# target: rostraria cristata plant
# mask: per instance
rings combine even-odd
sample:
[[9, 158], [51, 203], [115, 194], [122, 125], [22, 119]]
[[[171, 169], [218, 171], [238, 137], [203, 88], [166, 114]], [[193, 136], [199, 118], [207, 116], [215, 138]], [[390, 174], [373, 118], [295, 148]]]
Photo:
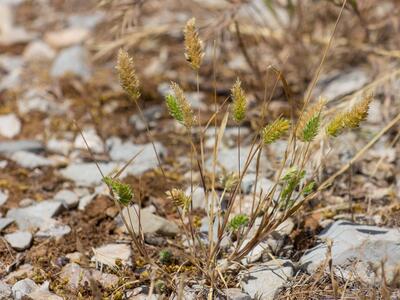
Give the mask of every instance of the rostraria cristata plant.
[[[196, 277], [209, 287], [209, 296], [227, 283], [226, 270], [232, 264], [240, 261], [282, 223], [300, 209], [304, 202], [316, 196], [320, 189], [320, 183], [315, 175], [318, 170], [309, 163], [313, 150], [313, 144], [322, 140], [333, 139], [346, 130], [358, 127], [367, 115], [372, 96], [367, 94], [349, 109], [329, 118], [324, 111], [326, 102], [322, 99], [312, 104], [306, 99], [306, 104], [295, 121], [281, 117], [269, 122], [254, 134], [246, 160], [242, 162], [240, 152], [242, 145], [240, 129], [247, 116], [248, 100], [239, 78], [232, 86], [230, 99], [219, 104], [208, 122], [201, 124], [179, 84], [171, 81], [170, 88], [171, 92], [165, 97], [165, 104], [171, 117], [184, 126], [189, 139], [191, 166], [191, 174], [196, 171], [200, 174], [201, 182], [194, 182], [191, 175], [191, 194], [187, 194], [183, 191], [172, 186], [166, 193], [166, 201], [171, 201], [178, 211], [181, 231], [186, 246], [180, 250], [182, 258], [197, 270]], [[286, 149], [279, 167], [276, 171], [275, 185], [265, 188], [265, 193], [259, 193], [255, 187], [261, 178], [260, 161], [263, 149], [282, 139], [287, 140]], [[237, 127], [238, 170], [233, 174], [222, 174], [217, 166], [219, 148], [229, 117]], [[140, 83], [134, 67], [134, 61], [125, 50], [121, 49], [118, 54], [117, 69], [121, 85], [136, 106], [143, 121], [147, 124], [140, 105]], [[132, 217], [121, 214], [131, 236], [137, 253], [142, 256], [145, 262], [167, 281], [172, 289], [177, 289], [173, 276], [165, 270], [166, 254], [160, 255], [162, 259], [149, 255], [139, 221], [139, 229], [134, 231], [131, 221]], [[186, 60], [196, 74], [199, 90], [198, 76], [203, 56], [203, 44], [196, 29], [195, 20], [191, 18], [184, 29], [185, 54]], [[131, 205], [135, 196], [131, 188], [117, 179], [122, 170], [116, 174], [105, 177], [104, 181], [110, 189], [110, 193], [120, 211]], [[206, 238], [199, 231], [192, 209], [193, 187], [198, 185], [204, 189], [204, 196], [209, 232]], [[242, 200], [241, 189], [243, 178], [248, 172], [251, 164], [256, 164], [255, 183], [252, 193], [251, 209], [247, 211], [235, 209]], [[204, 144], [206, 131], [213, 124], [216, 131], [212, 153], [207, 153]], [[161, 173], [165, 178], [165, 173], [150, 131], [147, 125], [147, 134], [153, 145]], [[212, 167], [205, 167], [206, 156], [212, 156]], [[268, 103], [266, 99], [259, 109], [264, 110]], [[194, 128], [201, 137], [194, 138]], [[225, 259], [225, 264], [219, 264], [220, 259]], [[135, 212], [140, 220], [140, 210]]]

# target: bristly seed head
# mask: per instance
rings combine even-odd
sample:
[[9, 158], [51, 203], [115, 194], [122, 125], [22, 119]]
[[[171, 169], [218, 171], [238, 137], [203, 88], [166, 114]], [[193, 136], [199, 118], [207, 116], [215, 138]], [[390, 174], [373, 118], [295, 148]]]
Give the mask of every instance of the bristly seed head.
[[262, 139], [265, 145], [271, 144], [281, 137], [285, 132], [287, 132], [290, 126], [290, 121], [286, 119], [282, 118], [279, 118], [272, 123], [266, 126], [262, 129]]
[[247, 99], [244, 91], [241, 86], [241, 82], [238, 77], [237, 79], [231, 90], [231, 96], [233, 100], [233, 106], [232, 108], [233, 118], [235, 122], [240, 123], [243, 121], [246, 115], [247, 103]]
[[353, 106], [350, 111], [342, 113], [337, 114], [329, 123], [326, 128], [326, 132], [328, 136], [336, 137], [346, 129], [350, 129], [359, 127], [360, 123], [366, 119], [368, 115], [369, 106], [373, 98], [373, 94], [369, 94], [364, 97], [361, 101]]
[[299, 124], [296, 131], [296, 135], [301, 141], [305, 142], [309, 142], [313, 141], [318, 134], [321, 120], [321, 113], [322, 109], [326, 102], [325, 100], [320, 100], [315, 104], [311, 106], [311, 108], [300, 117]]
[[173, 202], [175, 206], [182, 208], [184, 211], [188, 211], [190, 207], [191, 201], [192, 201], [191, 197], [186, 195], [181, 189], [177, 189], [175, 188], [170, 191], [166, 192], [168, 199], [172, 201]]
[[169, 112], [172, 117], [177, 121], [189, 129], [192, 127], [196, 120], [192, 109], [190, 104], [186, 98], [183, 91], [177, 83], [171, 82], [170, 86], [174, 94], [175, 95], [166, 95], [166, 104]]
[[118, 72], [120, 84], [124, 90], [131, 98], [135, 102], [139, 99], [140, 95], [140, 83], [135, 71], [134, 63], [133, 58], [129, 56], [128, 52], [126, 50], [120, 49], [118, 53], [118, 57], [117, 64], [116, 68]]
[[110, 177], [105, 177], [103, 180], [112, 191], [116, 199], [120, 204], [124, 206], [128, 206], [131, 202], [133, 197], [133, 193], [131, 187], [127, 184], [123, 183], [120, 181], [116, 179], [114, 179]]
[[195, 18], [191, 18], [186, 24], [184, 30], [185, 57], [186, 59], [194, 70], [198, 71], [200, 68], [204, 54], [203, 51], [203, 44], [198, 34], [195, 24]]

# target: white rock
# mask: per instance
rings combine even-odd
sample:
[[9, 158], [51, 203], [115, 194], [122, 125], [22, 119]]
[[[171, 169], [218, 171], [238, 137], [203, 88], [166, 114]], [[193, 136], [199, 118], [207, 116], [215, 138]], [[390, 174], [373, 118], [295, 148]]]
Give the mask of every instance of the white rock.
[[[261, 258], [263, 254], [264, 253], [269, 251], [269, 246], [267, 242], [262, 242], [257, 245], [247, 254], [245, 258], [242, 259], [242, 263], [245, 264], [251, 264], [256, 262], [261, 259]], [[247, 244], [250, 240], [245, 240], [243, 243], [241, 248], [243, 249]]]
[[67, 225], [65, 225], [60, 222], [53, 219], [48, 219], [47, 221], [40, 226], [40, 230], [39, 231], [35, 233], [35, 237], [43, 238], [47, 238], [52, 237], [58, 238], [70, 233], [71, 232], [71, 228]]
[[3, 0], [0, 4], [0, 45], [4, 45], [7, 46], [12, 45], [18, 43], [25, 43], [33, 39], [35, 35], [31, 33], [26, 31], [23, 27], [17, 26], [14, 23], [14, 18], [13, 13], [10, 6], [6, 5], [12, 1], [10, 0], [5, 1]]
[[[323, 87], [320, 86], [324, 85], [324, 79], [322, 79], [316, 88], [316, 93], [318, 90], [318, 94], [321, 94], [329, 100], [337, 98], [353, 92], [361, 88], [369, 82], [369, 77], [366, 72], [362, 69], [358, 68], [353, 69], [346, 72], [334, 75], [327, 75], [328, 84]], [[334, 78], [328, 78], [332, 76]]]
[[99, 282], [103, 287], [109, 288], [116, 285], [118, 281], [118, 276], [110, 274], [103, 273], [97, 270], [92, 270], [84, 269], [79, 265], [75, 263], [69, 263], [63, 267], [60, 274], [60, 278], [67, 281], [67, 286], [72, 289], [76, 289], [80, 286], [90, 285], [89, 281], [91, 277], [95, 281]]
[[[150, 143], [141, 145], [137, 145], [127, 141], [123, 143], [118, 139], [113, 138], [107, 141], [111, 148], [110, 153], [111, 158], [116, 161], [126, 162], [130, 160], [134, 155], [138, 154], [135, 160], [126, 169], [126, 174], [134, 175], [138, 175], [144, 172], [152, 169], [158, 166], [157, 156], [154, 152], [153, 145]], [[160, 158], [166, 155], [166, 150], [160, 142], [155, 142], [154, 145]]]
[[227, 300], [251, 300], [251, 297], [247, 294], [241, 291], [241, 289], [237, 288], [230, 288], [224, 290], [224, 294], [227, 296]]
[[9, 218], [0, 218], [0, 232], [14, 221], [13, 219]]
[[[90, 186], [97, 185], [102, 183], [102, 177], [95, 163], [74, 163], [69, 165], [65, 168], [60, 171], [61, 175], [68, 179], [73, 181], [79, 186]], [[119, 165], [115, 163], [99, 163], [100, 168], [105, 175], [109, 174], [116, 169]]]
[[69, 155], [68, 154], [72, 148], [72, 142], [68, 141], [69, 140], [64, 140], [50, 139], [47, 143], [47, 149], [53, 152], [58, 153], [65, 155]]
[[56, 53], [48, 44], [42, 41], [39, 40], [31, 42], [24, 50], [23, 56], [26, 61], [49, 61], [53, 59], [55, 57]]
[[70, 73], [81, 77], [84, 79], [89, 79], [91, 71], [88, 62], [88, 56], [84, 48], [80, 46], [74, 46], [61, 50], [53, 63], [50, 73], [52, 77], [61, 77], [67, 73]]
[[[143, 233], [156, 233], [168, 235], [174, 235], [178, 233], [179, 229], [175, 223], [168, 220], [157, 215], [151, 213], [143, 209], [140, 212], [140, 223]], [[122, 212], [126, 219], [129, 227], [132, 222], [133, 227], [133, 231], [137, 233], [139, 232], [139, 219], [137, 214], [135, 210], [131, 207], [129, 207], [129, 214], [128, 212], [128, 208], [124, 208]], [[131, 219], [131, 223], [129, 221], [129, 216]]]
[[[225, 169], [228, 172], [238, 172], [238, 152], [236, 148], [221, 148], [218, 153], [217, 158], [217, 171], [221, 171], [221, 169]], [[242, 146], [240, 154], [240, 162], [241, 170], [243, 170], [246, 161], [249, 155], [250, 151], [250, 147]], [[269, 170], [269, 165], [265, 158], [265, 157], [262, 153], [260, 160], [260, 169], [265, 170]], [[247, 172], [251, 173], [256, 171], [256, 159], [253, 159], [250, 163], [249, 167]], [[212, 170], [213, 160], [211, 156], [206, 162], [206, 167], [208, 170]]]
[[280, 288], [294, 275], [294, 269], [291, 261], [287, 260], [276, 259], [250, 268], [244, 275], [245, 276], [240, 283], [244, 291], [253, 298], [264, 300], [271, 300], [275, 299], [275, 295], [279, 288]]
[[33, 169], [35, 168], [48, 166], [52, 165], [52, 161], [44, 157], [30, 152], [24, 151], [18, 151], [16, 152], [10, 156], [11, 159], [21, 166], [25, 168]]
[[8, 200], [9, 192], [7, 190], [0, 190], [0, 206], [2, 206], [5, 202], [6, 204], [7, 198]]
[[28, 232], [19, 231], [14, 233], [8, 234], [5, 235], [5, 238], [12, 248], [16, 249], [21, 251], [26, 249], [29, 248], [32, 242], [32, 233]]
[[[271, 191], [275, 184], [274, 182], [266, 178], [259, 175], [257, 179], [257, 184], [255, 192], [258, 197], [262, 191], [262, 196]], [[244, 194], [253, 194], [254, 192], [254, 186], [256, 179], [256, 174], [254, 173], [248, 173], [244, 175], [244, 176], [241, 183], [241, 188]]]
[[39, 286], [32, 280], [28, 278], [26, 278], [15, 283], [12, 288], [12, 293], [15, 300], [20, 300], [25, 296], [31, 293], [39, 288]]
[[55, 216], [62, 211], [63, 207], [62, 203], [56, 201], [46, 200], [27, 207], [21, 208], [14, 208], [10, 209], [7, 213], [7, 217], [14, 219], [18, 226], [20, 230], [25, 230], [32, 229], [40, 227], [51, 218]]
[[117, 267], [115, 263], [118, 258], [123, 264], [130, 264], [130, 259], [132, 252], [130, 245], [126, 244], [109, 244], [95, 249], [93, 249], [94, 255], [91, 260], [97, 263], [102, 264], [113, 267]]
[[[381, 270], [381, 262], [384, 262], [385, 278], [390, 282], [400, 266], [400, 246], [398, 242], [400, 239], [400, 231], [397, 229], [385, 228], [381, 227], [355, 224], [347, 221], [340, 220], [334, 223], [323, 231], [318, 237], [324, 240], [330, 240], [333, 242], [332, 251], [332, 264], [337, 268], [339, 273], [348, 277], [353, 270], [359, 278], [370, 283], [376, 282], [376, 278], [370, 267], [377, 267], [377, 270]], [[326, 243], [322, 243], [306, 252], [300, 260], [301, 266], [309, 272], [313, 272], [325, 261], [327, 252], [327, 247]], [[382, 275], [378, 271], [378, 276]]]
[[4, 169], [6, 166], [7, 168], [8, 162], [7, 160], [0, 160], [0, 169]]
[[89, 14], [81, 15], [72, 15], [68, 17], [68, 24], [72, 27], [79, 27], [83, 28], [92, 29], [101, 21], [104, 19], [105, 15], [106, 14], [102, 11], [96, 11], [94, 12]]
[[[97, 134], [94, 128], [88, 128], [83, 130], [83, 133], [84, 137], [90, 148], [94, 153], [100, 153], [104, 152], [104, 144], [102, 140]], [[74, 147], [79, 149], [83, 149], [87, 150], [87, 147], [85, 142], [81, 135], [77, 135], [74, 143]]]
[[87, 38], [89, 34], [89, 30], [85, 28], [71, 27], [73, 28], [69, 28], [57, 31], [50, 32], [46, 33], [45, 38], [46, 43], [55, 48], [60, 48], [69, 47], [78, 44], [82, 43]]
[[34, 140], [19, 140], [17, 141], [4, 141], [0, 142], [0, 153], [11, 154], [18, 151], [22, 151], [37, 152], [43, 150], [44, 148], [42, 143], [38, 141]]
[[0, 300], [7, 300], [11, 299], [12, 292], [11, 290], [11, 286], [10, 286], [2, 281], [0, 281]]
[[19, 134], [21, 130], [21, 123], [19, 119], [15, 114], [11, 113], [10, 114], [0, 115], [0, 135], [1, 135], [8, 138], [12, 138]]
[[[193, 209], [205, 209], [206, 207], [206, 197], [204, 191], [205, 190], [201, 187], [193, 187], [192, 204]], [[191, 188], [190, 186], [186, 189], [185, 194], [188, 196], [192, 195], [191, 194]]]
[[63, 298], [51, 292], [47, 289], [45, 289], [39, 288], [28, 294], [29, 298], [29, 299], [36, 300], [45, 300], [43, 299], [50, 300], [63, 300]]
[[79, 203], [79, 199], [78, 195], [74, 192], [69, 190], [62, 190], [58, 192], [54, 197], [55, 200], [61, 201], [66, 208], [71, 209], [77, 207]]
[[79, 201], [78, 209], [82, 211], [90, 204], [96, 195], [97, 194], [90, 194], [82, 197]]

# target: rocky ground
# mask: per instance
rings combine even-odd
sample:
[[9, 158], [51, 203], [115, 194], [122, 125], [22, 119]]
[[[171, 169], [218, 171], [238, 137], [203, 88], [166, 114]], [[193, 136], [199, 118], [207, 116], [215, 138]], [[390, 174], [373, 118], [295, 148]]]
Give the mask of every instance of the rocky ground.
[[[93, 159], [97, 160], [102, 171], [107, 174], [122, 166], [135, 154], [141, 151], [134, 163], [126, 168], [121, 177], [133, 187], [136, 195], [135, 204], [141, 208], [141, 221], [146, 243], [156, 258], [160, 250], [184, 246], [178, 224], [178, 214], [164, 194], [169, 187], [178, 187], [190, 193], [189, 147], [181, 127], [170, 119], [162, 101], [170, 80], [178, 80], [191, 92], [187, 94], [194, 108], [200, 111], [205, 120], [212, 114], [212, 70], [207, 66], [200, 79], [201, 93], [196, 92], [196, 78], [184, 64], [181, 28], [191, 14], [183, 4], [179, 13], [171, 14], [156, 3], [144, 8], [143, 26], [121, 45], [107, 39], [106, 32], [116, 29], [107, 9], [89, 1], [0, 1], [0, 299], [147, 299], [151, 289], [151, 299], [174, 298], [177, 291], [154, 289], [153, 280], [132, 246], [118, 211], [111, 198]], [[263, 241], [241, 262], [242, 267], [224, 292], [228, 299], [377, 299], [400, 299], [399, 263], [400, 259], [400, 175], [398, 133], [399, 127], [395, 125], [385, 132], [347, 172], [338, 177], [334, 184], [277, 229], [267, 240]], [[341, 99], [370, 87], [375, 89], [375, 98], [365, 127], [337, 138], [324, 164], [325, 176], [333, 173], [346, 163], [400, 112], [398, 89], [398, 56], [378, 53], [374, 43], [368, 50], [359, 50], [359, 59], [352, 60], [342, 51], [343, 60], [337, 64], [329, 63], [315, 91], [316, 95], [323, 94], [332, 104], [349, 105]], [[166, 169], [167, 182], [161, 181], [156, 159], [143, 122], [119, 86], [114, 68], [117, 49], [134, 39], [141, 44], [133, 46], [143, 84], [144, 112], [156, 141], [155, 145]], [[236, 75], [255, 73], [244, 53], [234, 52], [235, 42], [223, 40], [218, 82], [218, 100], [225, 98]], [[236, 127], [229, 123], [218, 156], [219, 168], [229, 171], [237, 171]], [[277, 143], [262, 157], [263, 168], [258, 188], [265, 190], [276, 181], [274, 164], [282, 155], [285, 144]], [[177, 262], [168, 266], [168, 273], [186, 273], [185, 299], [204, 298], [202, 283], [189, 280], [193, 268], [177, 271], [178, 257]], [[194, 192], [193, 205], [201, 233], [209, 232], [202, 189], [198, 187]], [[296, 65], [289, 59], [285, 66], [295, 95], [299, 95], [308, 78], [295, 78]], [[250, 193], [255, 182], [255, 168], [251, 167], [241, 186], [245, 205], [251, 201]], [[288, 104], [279, 90], [271, 105], [271, 115], [287, 114]], [[200, 6], [199, 19], [209, 10], [225, 11], [226, 1], [193, 2]], [[249, 75], [251, 105], [250, 114], [257, 116], [257, 102], [260, 91], [255, 79]], [[382, 15], [400, 8], [388, 1], [378, 11]], [[272, 49], [266, 48], [267, 55], [260, 57], [259, 66], [275, 57]], [[242, 129], [243, 136], [250, 136], [254, 130], [253, 122], [247, 122]], [[204, 144], [211, 151], [215, 130], [211, 129]], [[89, 153], [76, 125], [81, 128], [93, 154]], [[243, 140], [243, 156], [249, 151], [250, 137]], [[208, 46], [205, 61], [212, 65], [212, 47]], [[271, 14], [269, 10], [259, 6], [259, 14]], [[145, 32], [145, 37], [138, 37], [138, 32]], [[210, 34], [206, 26], [201, 33]], [[380, 47], [393, 46], [390, 41]], [[212, 35], [205, 42], [212, 44]], [[244, 9], [243, 18], [249, 18]]]

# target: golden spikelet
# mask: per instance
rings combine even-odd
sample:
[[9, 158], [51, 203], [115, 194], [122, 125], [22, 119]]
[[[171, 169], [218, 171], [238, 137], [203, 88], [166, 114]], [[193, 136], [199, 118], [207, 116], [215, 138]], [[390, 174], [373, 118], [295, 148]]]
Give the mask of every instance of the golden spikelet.
[[238, 77], [237, 79], [231, 90], [231, 96], [233, 100], [232, 112], [234, 121], [238, 123], [242, 122], [246, 116], [247, 100], [245, 93], [241, 86], [241, 82]]
[[190, 207], [191, 201], [191, 197], [186, 195], [181, 189], [177, 189], [175, 188], [166, 193], [168, 197], [168, 199], [172, 201], [174, 204], [176, 206], [181, 208], [185, 211], [187, 211]]
[[354, 105], [350, 111], [342, 113], [337, 114], [328, 124], [326, 128], [326, 132], [329, 136], [333, 136], [333, 137], [337, 136], [341, 133], [347, 128], [352, 129], [350, 128], [355, 128], [359, 127], [360, 123], [366, 119], [368, 115], [369, 106], [373, 98], [373, 94], [369, 94], [363, 98], [360, 102]]
[[200, 38], [196, 29], [195, 22], [195, 18], [191, 18], [186, 24], [184, 30], [185, 57], [186, 59], [194, 70], [198, 71], [200, 67], [204, 55], [203, 50], [203, 44]]
[[272, 123], [266, 126], [262, 129], [262, 138], [265, 145], [270, 144], [274, 142], [278, 139], [289, 129], [290, 125], [290, 121], [286, 119], [282, 118], [279, 118]]
[[323, 98], [316, 103], [310, 107], [310, 109], [301, 115], [296, 132], [297, 138], [304, 142], [311, 142], [316, 136], [318, 134], [320, 122], [320, 115], [323, 108], [326, 102]]
[[120, 49], [118, 55], [117, 65], [116, 68], [118, 72], [120, 84], [126, 93], [130, 96], [133, 101], [137, 101], [140, 96], [140, 92], [139, 87], [140, 83], [136, 74], [134, 65], [133, 58], [129, 56], [128, 52], [126, 50]]
[[182, 115], [182, 121], [180, 121], [185, 127], [190, 128], [192, 127], [195, 122], [195, 117], [192, 109], [190, 104], [186, 98], [183, 91], [177, 83], [173, 82], [172, 81], [170, 86], [173, 91], [175, 95], [176, 100]]

